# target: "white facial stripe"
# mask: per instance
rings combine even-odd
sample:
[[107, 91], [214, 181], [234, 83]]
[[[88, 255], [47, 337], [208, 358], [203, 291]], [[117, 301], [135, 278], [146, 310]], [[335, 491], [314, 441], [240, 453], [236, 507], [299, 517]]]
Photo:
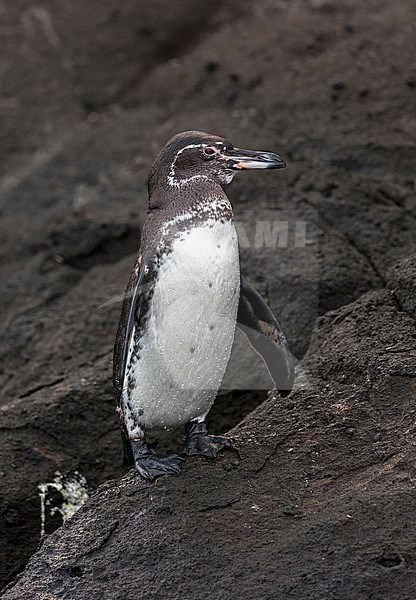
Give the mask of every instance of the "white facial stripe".
[[[207, 176], [200, 174], [195, 175], [187, 178], [183, 178], [179, 179], [175, 177], [174, 170], [175, 169], [171, 169], [171, 173], [168, 175], [167, 180], [170, 186], [174, 187], [179, 188], [184, 184], [188, 183], [193, 180], [199, 179], [203, 179], [207, 180], [209, 179]], [[173, 175], [172, 173], [173, 170]]]
[[[182, 185], [199, 178], [208, 180], [209, 178], [204, 175], [195, 175], [188, 178], [184, 178], [180, 179], [176, 178], [175, 173], [175, 163], [179, 155], [183, 153], [185, 150], [195, 148], [203, 148], [211, 146], [213, 144], [201, 143], [199, 144], [190, 144], [179, 150], [176, 155], [172, 163], [169, 175], [168, 174], [167, 180], [170, 186], [178, 188]], [[214, 144], [218, 144], [223, 145], [223, 142], [214, 142]]]
[[205, 147], [207, 144], [190, 144], [178, 151], [172, 163], [169, 175], [168, 174], [167, 180], [170, 186], [178, 188], [184, 183], [186, 183], [193, 179], [200, 176], [194, 176], [186, 179], [182, 179], [178, 180], [175, 176], [175, 164], [177, 157], [181, 154], [187, 149]]
[[191, 144], [186, 146], [177, 152], [177, 155], [176, 155], [172, 165], [173, 166], [176, 160], [177, 156], [181, 154], [184, 150], [192, 148], [196, 148], [205, 147], [208, 145], [204, 143], [200, 143], [202, 144]]

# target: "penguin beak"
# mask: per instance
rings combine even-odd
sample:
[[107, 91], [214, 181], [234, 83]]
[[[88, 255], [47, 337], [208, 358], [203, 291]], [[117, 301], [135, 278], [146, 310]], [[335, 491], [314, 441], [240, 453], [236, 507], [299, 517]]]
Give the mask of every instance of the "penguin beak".
[[235, 170], [250, 169], [278, 169], [286, 167], [286, 162], [279, 155], [268, 152], [255, 151], [233, 148], [221, 154], [221, 159], [227, 161], [227, 166]]

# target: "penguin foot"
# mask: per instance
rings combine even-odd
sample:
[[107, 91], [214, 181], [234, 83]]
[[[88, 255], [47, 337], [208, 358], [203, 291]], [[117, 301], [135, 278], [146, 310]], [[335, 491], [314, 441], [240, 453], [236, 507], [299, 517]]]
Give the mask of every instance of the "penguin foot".
[[185, 446], [181, 454], [185, 456], [200, 455], [209, 458], [215, 458], [220, 450], [227, 448], [229, 449], [236, 450], [233, 441], [229, 438], [221, 436], [209, 435], [206, 424], [203, 422], [189, 422], [185, 428], [185, 435], [181, 438], [185, 442]]
[[180, 464], [184, 459], [180, 456], [176, 454], [164, 457], [160, 456], [142, 440], [130, 440], [130, 444], [133, 456], [135, 468], [140, 475], [146, 480], [153, 481], [158, 477], [165, 476], [180, 475]]

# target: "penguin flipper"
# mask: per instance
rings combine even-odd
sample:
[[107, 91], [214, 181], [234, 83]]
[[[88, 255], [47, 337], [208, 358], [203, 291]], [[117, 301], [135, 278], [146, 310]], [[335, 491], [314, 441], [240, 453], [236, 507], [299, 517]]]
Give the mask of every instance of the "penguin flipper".
[[241, 275], [240, 298], [237, 317], [237, 327], [244, 333], [253, 349], [259, 354], [265, 363], [276, 388], [282, 396], [287, 396], [293, 387], [294, 375], [294, 364], [286, 337], [279, 323], [271, 310], [263, 298], [251, 284]]
[[151, 262], [146, 257], [139, 253], [127, 287], [125, 292], [114, 349], [113, 360], [113, 383], [119, 405], [123, 387], [123, 383], [126, 367], [128, 350], [133, 329], [140, 321], [145, 311], [146, 304], [145, 300], [151, 278], [150, 274], [151, 270], [147, 264]]

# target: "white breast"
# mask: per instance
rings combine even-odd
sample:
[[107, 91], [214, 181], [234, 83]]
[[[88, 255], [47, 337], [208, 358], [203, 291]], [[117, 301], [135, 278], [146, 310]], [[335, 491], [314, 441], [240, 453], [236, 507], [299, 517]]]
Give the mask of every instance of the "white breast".
[[139, 360], [134, 364], [132, 373], [136, 384], [130, 395], [130, 411], [141, 415], [139, 419], [147, 431], [170, 430], [207, 412], [211, 407], [224, 375], [229, 359], [234, 336], [239, 296], [240, 276], [237, 236], [233, 222], [228, 221], [224, 223], [211, 219], [198, 226], [188, 229], [173, 243], [172, 250], [160, 267], [151, 302], [150, 317], [143, 337]]

